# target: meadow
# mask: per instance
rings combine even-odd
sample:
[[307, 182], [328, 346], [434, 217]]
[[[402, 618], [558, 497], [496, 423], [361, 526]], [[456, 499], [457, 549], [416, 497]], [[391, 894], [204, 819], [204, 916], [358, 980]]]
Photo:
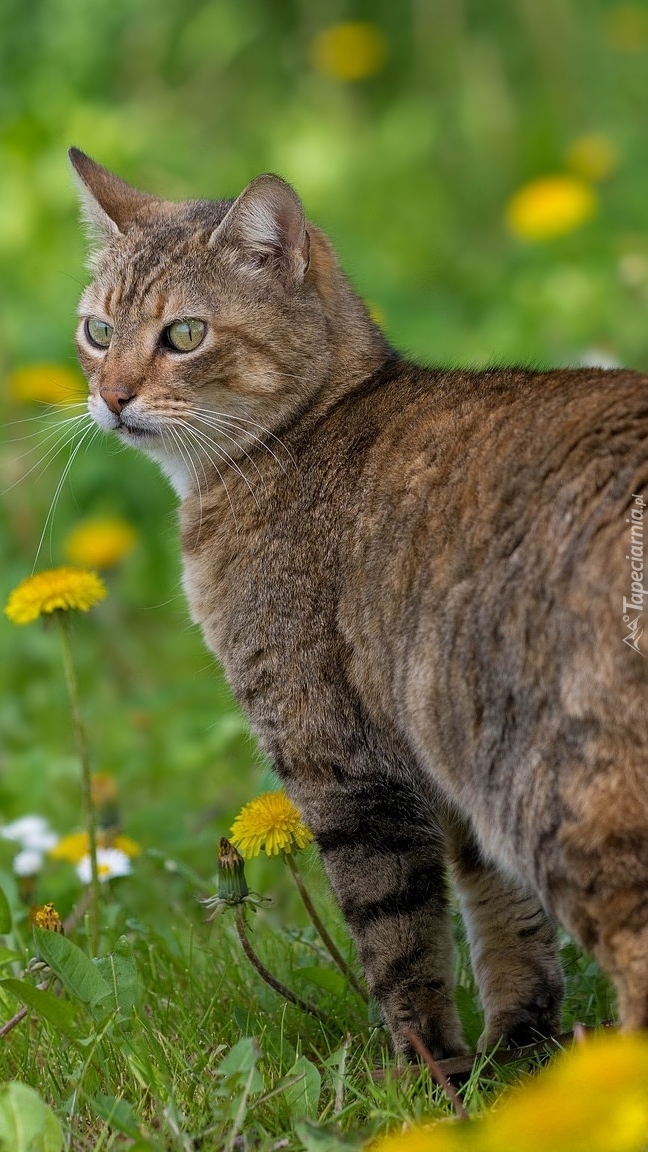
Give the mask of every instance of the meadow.
[[[424, 1068], [398, 1069], [379, 1019], [332, 959], [304, 906], [284, 856], [260, 853], [245, 866], [248, 888], [268, 900], [247, 911], [248, 936], [263, 963], [287, 988], [319, 1010], [314, 1017], [268, 986], [243, 953], [232, 906], [208, 921], [203, 901], [219, 889], [218, 847], [243, 804], [278, 784], [257, 750], [220, 671], [188, 617], [181, 589], [174, 497], [152, 463], [100, 436], [80, 442], [73, 418], [82, 412], [84, 389], [73, 346], [76, 300], [85, 281], [84, 243], [65, 149], [73, 143], [142, 189], [173, 198], [234, 196], [257, 172], [276, 171], [296, 185], [310, 217], [331, 234], [345, 268], [395, 345], [430, 364], [621, 364], [648, 369], [648, 4], [607, 0], [407, 0], [398, 6], [383, 0], [169, 0], [162, 6], [150, 0], [42, 0], [26, 9], [15, 0], [0, 0], [0, 491], [1, 600], [31, 572], [73, 562], [100, 570], [108, 595], [87, 612], [67, 616], [98, 817], [107, 842], [126, 836], [126, 873], [101, 883], [101, 934], [92, 946], [89, 886], [77, 873], [78, 852], [43, 848], [37, 868], [17, 863], [20, 840], [0, 833], [0, 1079], [28, 1090], [0, 1088], [0, 1148], [90, 1150], [349, 1149], [405, 1124], [451, 1117], [453, 1105]], [[56, 619], [19, 626], [2, 614], [0, 631], [0, 832], [28, 814], [44, 818], [58, 843], [84, 829], [82, 782]], [[597, 1026], [615, 1016], [610, 989], [590, 958], [564, 936], [562, 944], [568, 987], [563, 1026]], [[540, 1058], [507, 1064], [495, 1054], [479, 1060], [460, 1091], [471, 1116], [489, 1116], [508, 1084], [525, 1085]], [[345, 962], [362, 978], [312, 845], [296, 852], [300, 875]], [[468, 1043], [474, 1051], [482, 1024], [461, 926], [456, 916], [458, 1003]], [[69, 926], [61, 946], [59, 933], [32, 932], [30, 909], [52, 903]], [[441, 1123], [419, 1148], [464, 1148], [455, 1126]], [[622, 1148], [620, 1141], [598, 1145], [574, 1106], [588, 1148]], [[498, 1135], [478, 1147], [537, 1147]], [[22, 975], [36, 953], [50, 968]], [[643, 1148], [636, 1131], [622, 1147]]]

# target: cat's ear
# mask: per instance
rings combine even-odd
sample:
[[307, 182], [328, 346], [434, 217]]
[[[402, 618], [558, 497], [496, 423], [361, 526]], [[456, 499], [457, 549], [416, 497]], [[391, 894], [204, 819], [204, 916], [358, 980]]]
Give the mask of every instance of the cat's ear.
[[152, 204], [155, 198], [133, 188], [73, 146], [68, 155], [76, 176], [80, 194], [82, 215], [89, 229], [92, 240], [101, 247], [113, 237], [122, 233], [144, 206]]
[[269, 277], [284, 290], [302, 280], [309, 264], [309, 240], [303, 208], [298, 196], [289, 184], [275, 175], [261, 175], [253, 180], [244, 190], [211, 236], [210, 243], [224, 242], [233, 249], [237, 262], [248, 271]]

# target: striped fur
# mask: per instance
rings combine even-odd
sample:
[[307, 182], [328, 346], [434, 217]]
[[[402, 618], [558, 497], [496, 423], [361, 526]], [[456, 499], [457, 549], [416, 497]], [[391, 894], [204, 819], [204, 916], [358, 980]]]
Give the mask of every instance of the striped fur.
[[[328, 240], [307, 221], [293, 190], [275, 177], [258, 177], [235, 202], [173, 204], [142, 196], [76, 152], [73, 157], [98, 247], [93, 256], [94, 280], [82, 297], [79, 352], [90, 383], [90, 409], [98, 423], [158, 459], [181, 496], [184, 584], [194, 618], [222, 664], [258, 738], [315, 832], [326, 868], [398, 1048], [407, 1050], [406, 1029], [412, 1026], [438, 1055], [462, 1050], [461, 1032], [454, 1004], [447, 876], [459, 892], [485, 1015], [483, 1042], [519, 1042], [557, 1029], [563, 988], [553, 926], [556, 919], [595, 955], [616, 984], [622, 1024], [648, 1026], [648, 654], [623, 643], [622, 598], [631, 595], [628, 554], [631, 510], [648, 490], [648, 378], [633, 372], [494, 370], [482, 373], [430, 371], [407, 362], [389, 347], [339, 269]], [[208, 327], [203, 345], [186, 355], [168, 351], [162, 334], [179, 318], [201, 318]], [[82, 324], [92, 314], [115, 328], [108, 350], [90, 347]]]

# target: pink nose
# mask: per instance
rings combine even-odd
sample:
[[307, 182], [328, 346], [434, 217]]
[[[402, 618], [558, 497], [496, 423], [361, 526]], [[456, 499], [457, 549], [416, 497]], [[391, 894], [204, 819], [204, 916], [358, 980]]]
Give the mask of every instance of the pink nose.
[[135, 394], [127, 387], [122, 385], [114, 386], [105, 386], [100, 389], [100, 395], [110, 410], [118, 416], [124, 407], [133, 396]]

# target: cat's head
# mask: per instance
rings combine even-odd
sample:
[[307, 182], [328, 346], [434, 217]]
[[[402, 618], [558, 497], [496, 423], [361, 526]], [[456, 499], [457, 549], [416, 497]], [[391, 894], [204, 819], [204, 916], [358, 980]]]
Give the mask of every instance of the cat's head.
[[74, 148], [69, 154], [80, 184], [83, 212], [90, 231], [93, 280], [81, 297], [77, 335], [78, 352], [90, 386], [89, 411], [102, 429], [115, 431], [123, 441], [144, 449], [162, 465], [181, 495], [187, 495], [200, 468], [235, 459], [265, 434], [281, 428], [346, 367], [347, 374], [357, 375], [363, 359], [354, 345], [376, 346], [376, 355], [365, 355], [370, 374], [385, 345], [339, 270], [329, 243], [306, 221], [300, 199], [288, 184], [274, 175], [258, 176], [235, 201], [167, 202], [136, 190]]

